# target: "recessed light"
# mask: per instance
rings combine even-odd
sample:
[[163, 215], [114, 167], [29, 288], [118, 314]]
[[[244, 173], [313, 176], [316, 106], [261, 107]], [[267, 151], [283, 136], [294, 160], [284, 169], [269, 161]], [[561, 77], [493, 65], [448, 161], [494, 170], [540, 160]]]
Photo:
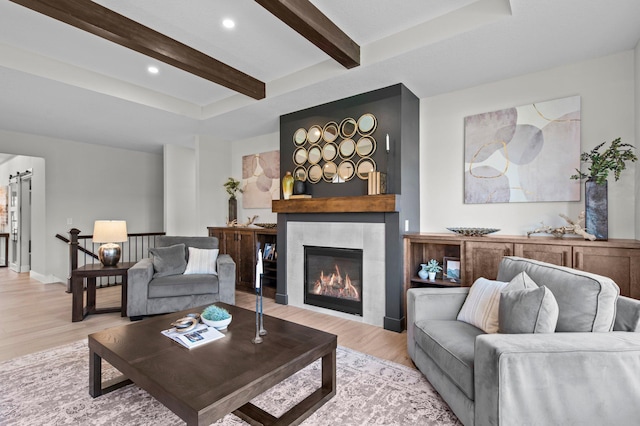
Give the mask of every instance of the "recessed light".
[[157, 74], [159, 73], [159, 69], [155, 66], [149, 66], [148, 68], [148, 72], [152, 74]]
[[234, 28], [235, 26], [235, 22], [231, 19], [227, 18], [222, 21], [222, 24], [225, 28], [230, 29]]

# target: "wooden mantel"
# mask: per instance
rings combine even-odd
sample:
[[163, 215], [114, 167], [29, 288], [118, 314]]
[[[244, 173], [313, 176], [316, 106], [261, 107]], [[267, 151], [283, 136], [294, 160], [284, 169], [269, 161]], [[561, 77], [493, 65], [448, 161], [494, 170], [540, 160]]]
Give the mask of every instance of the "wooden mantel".
[[276, 213], [378, 213], [399, 212], [399, 194], [384, 194], [382, 195], [371, 195], [340, 197], [309, 198], [303, 199], [277, 200], [272, 200], [272, 211]]

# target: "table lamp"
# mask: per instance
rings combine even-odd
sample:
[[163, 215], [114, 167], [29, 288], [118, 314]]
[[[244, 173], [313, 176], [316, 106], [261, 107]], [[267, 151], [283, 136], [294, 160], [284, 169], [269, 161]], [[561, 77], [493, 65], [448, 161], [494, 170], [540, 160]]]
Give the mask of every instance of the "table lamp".
[[93, 243], [104, 243], [99, 247], [98, 254], [99, 259], [104, 266], [115, 266], [119, 262], [121, 255], [121, 247], [117, 244], [128, 240], [126, 221], [118, 220], [98, 220], [94, 222]]

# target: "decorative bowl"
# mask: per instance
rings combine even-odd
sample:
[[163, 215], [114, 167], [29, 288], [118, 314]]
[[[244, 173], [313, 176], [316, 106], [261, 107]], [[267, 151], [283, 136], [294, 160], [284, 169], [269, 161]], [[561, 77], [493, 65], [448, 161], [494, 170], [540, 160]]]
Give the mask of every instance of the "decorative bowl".
[[254, 223], [254, 225], [267, 229], [272, 229], [277, 228], [277, 223]]
[[481, 236], [489, 234], [499, 231], [501, 229], [491, 228], [474, 228], [458, 227], [453, 228], [447, 228], [448, 230], [461, 235], [466, 236]]
[[225, 330], [231, 322], [232, 320], [232, 316], [224, 320], [217, 321], [209, 320], [201, 316], [201, 319], [204, 324], [208, 325], [217, 329], [218, 330]]

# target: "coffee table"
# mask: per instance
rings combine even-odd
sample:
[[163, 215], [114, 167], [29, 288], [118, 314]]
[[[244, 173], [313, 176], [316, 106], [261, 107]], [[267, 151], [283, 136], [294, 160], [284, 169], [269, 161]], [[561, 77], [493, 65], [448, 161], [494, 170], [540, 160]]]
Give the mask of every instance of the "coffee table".
[[[161, 334], [161, 330], [168, 328], [171, 322], [191, 312], [202, 312], [203, 307], [146, 319], [142, 321], [109, 329], [89, 335], [89, 393], [94, 398], [133, 382], [153, 396], [190, 425], [208, 425], [232, 412], [250, 424], [298, 424], [336, 394], [336, 355], [337, 339], [335, 335], [265, 315], [264, 327], [268, 332], [262, 344], [254, 344], [250, 341], [255, 335], [255, 312], [222, 303], [215, 303], [229, 310], [233, 318], [224, 338], [189, 350]], [[277, 418], [249, 402], [255, 397], [321, 357], [322, 368], [321, 383], [316, 390], [281, 416]], [[102, 358], [122, 373], [123, 377], [102, 383]]]

